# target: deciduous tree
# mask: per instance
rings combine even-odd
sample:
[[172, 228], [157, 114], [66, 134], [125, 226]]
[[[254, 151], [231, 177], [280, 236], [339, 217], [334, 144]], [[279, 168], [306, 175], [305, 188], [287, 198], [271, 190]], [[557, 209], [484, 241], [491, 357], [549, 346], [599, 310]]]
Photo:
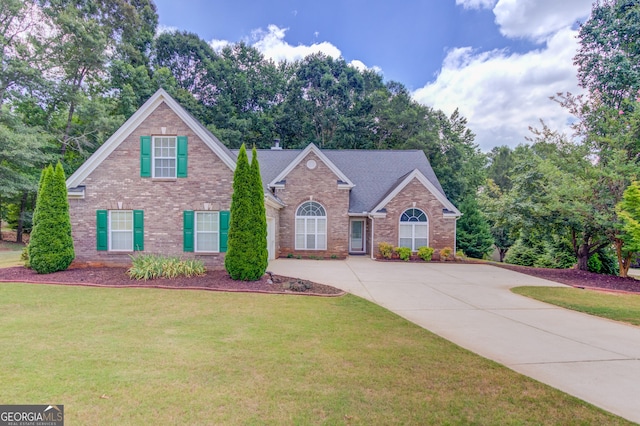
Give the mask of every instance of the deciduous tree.
[[625, 260], [621, 263], [620, 276], [626, 277], [634, 255], [640, 252], [640, 182], [634, 181], [624, 192], [623, 199], [616, 207], [617, 213], [621, 221], [621, 233], [620, 237], [624, 242], [624, 246], [616, 247], [619, 256]]
[[628, 99], [634, 92], [640, 88], [640, 0], [599, 0], [594, 3], [590, 18], [580, 27], [579, 36], [580, 49], [574, 59], [574, 63], [578, 66], [578, 79], [581, 85], [589, 90], [591, 94], [599, 94], [607, 105], [615, 108], [619, 107], [624, 99]]

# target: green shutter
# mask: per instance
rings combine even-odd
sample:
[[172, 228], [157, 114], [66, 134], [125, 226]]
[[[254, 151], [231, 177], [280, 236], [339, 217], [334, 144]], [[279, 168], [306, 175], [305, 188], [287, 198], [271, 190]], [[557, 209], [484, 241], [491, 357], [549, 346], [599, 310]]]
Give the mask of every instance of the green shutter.
[[230, 211], [220, 211], [219, 218], [220, 216], [220, 252], [226, 252], [228, 245], [228, 239], [229, 225]]
[[108, 210], [97, 210], [96, 213], [97, 235], [97, 251], [108, 251]]
[[133, 213], [134, 237], [134, 251], [144, 251], [144, 214], [143, 210], [134, 210]]
[[140, 177], [151, 177], [151, 136], [140, 136]]
[[187, 178], [187, 151], [188, 153], [187, 144], [187, 136], [177, 136], [177, 178]]
[[194, 211], [187, 211], [189, 210], [183, 212], [183, 248], [184, 252], [194, 252]]

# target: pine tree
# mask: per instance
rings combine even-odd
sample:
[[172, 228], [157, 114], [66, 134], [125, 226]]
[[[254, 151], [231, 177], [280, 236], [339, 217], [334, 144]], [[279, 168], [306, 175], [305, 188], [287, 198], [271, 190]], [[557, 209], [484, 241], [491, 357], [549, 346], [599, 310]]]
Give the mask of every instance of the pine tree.
[[71, 227], [64, 170], [59, 162], [54, 168], [50, 165], [43, 170], [40, 181], [33, 221], [33, 229], [28, 249], [30, 267], [40, 274], [50, 273], [67, 269], [75, 257], [73, 242], [71, 235]]
[[[228, 248], [225, 258], [225, 268], [233, 280], [254, 281], [260, 279], [266, 270], [266, 263], [263, 254], [266, 250], [266, 220], [263, 212], [261, 216], [260, 211], [264, 212], [264, 203], [261, 183], [257, 181], [248, 160], [246, 149], [243, 143], [240, 150], [234, 174], [228, 241]], [[260, 201], [257, 200], [257, 184], [260, 184]], [[259, 171], [257, 164], [255, 168]]]
[[457, 229], [457, 247], [462, 250], [467, 256], [475, 258], [482, 258], [491, 251], [494, 242], [490, 227], [488, 223], [480, 211], [474, 197], [469, 197], [461, 203], [460, 208], [464, 215], [458, 220]]

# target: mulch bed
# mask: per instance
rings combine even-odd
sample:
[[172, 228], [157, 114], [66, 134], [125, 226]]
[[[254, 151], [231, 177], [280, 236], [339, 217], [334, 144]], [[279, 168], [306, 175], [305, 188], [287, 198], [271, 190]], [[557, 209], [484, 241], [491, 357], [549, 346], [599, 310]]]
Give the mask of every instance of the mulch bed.
[[289, 277], [267, 274], [257, 281], [236, 281], [231, 279], [226, 271], [220, 270], [207, 271], [206, 275], [197, 277], [182, 277], [169, 279], [139, 280], [130, 279], [126, 273], [127, 268], [117, 267], [72, 267], [67, 270], [48, 274], [37, 274], [32, 270], [21, 267], [0, 268], [0, 281], [9, 282], [17, 282], [78, 285], [106, 287], [144, 287], [213, 290], [220, 291], [267, 293], [311, 295], [322, 296], [340, 296], [346, 294], [341, 290], [330, 286]]
[[549, 280], [579, 288], [588, 288], [609, 291], [640, 293], [640, 280], [631, 277], [625, 278], [616, 276], [599, 274], [573, 269], [556, 269], [536, 268], [513, 265], [501, 263], [490, 263], [493, 265], [540, 278]]

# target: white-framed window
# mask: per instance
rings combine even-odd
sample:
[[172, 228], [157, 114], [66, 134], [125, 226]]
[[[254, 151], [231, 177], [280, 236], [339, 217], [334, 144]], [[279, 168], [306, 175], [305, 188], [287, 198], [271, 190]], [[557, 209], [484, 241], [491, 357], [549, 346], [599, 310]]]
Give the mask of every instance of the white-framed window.
[[129, 210], [110, 210], [108, 223], [109, 229], [109, 251], [133, 251], [134, 234], [133, 211]]
[[215, 211], [195, 211], [195, 228], [194, 232], [195, 240], [195, 252], [219, 252], [220, 248], [220, 223], [219, 212]]
[[326, 214], [326, 210], [318, 202], [308, 201], [299, 206], [296, 212], [296, 233], [295, 246], [296, 250], [326, 250], [327, 219]]
[[153, 177], [158, 178], [176, 178], [177, 174], [177, 136], [154, 136], [152, 140], [153, 166], [152, 165]]
[[428, 246], [428, 219], [426, 215], [422, 210], [415, 208], [411, 208], [403, 212], [400, 218], [399, 233], [399, 246], [411, 248], [412, 251], [417, 251], [419, 247]]

